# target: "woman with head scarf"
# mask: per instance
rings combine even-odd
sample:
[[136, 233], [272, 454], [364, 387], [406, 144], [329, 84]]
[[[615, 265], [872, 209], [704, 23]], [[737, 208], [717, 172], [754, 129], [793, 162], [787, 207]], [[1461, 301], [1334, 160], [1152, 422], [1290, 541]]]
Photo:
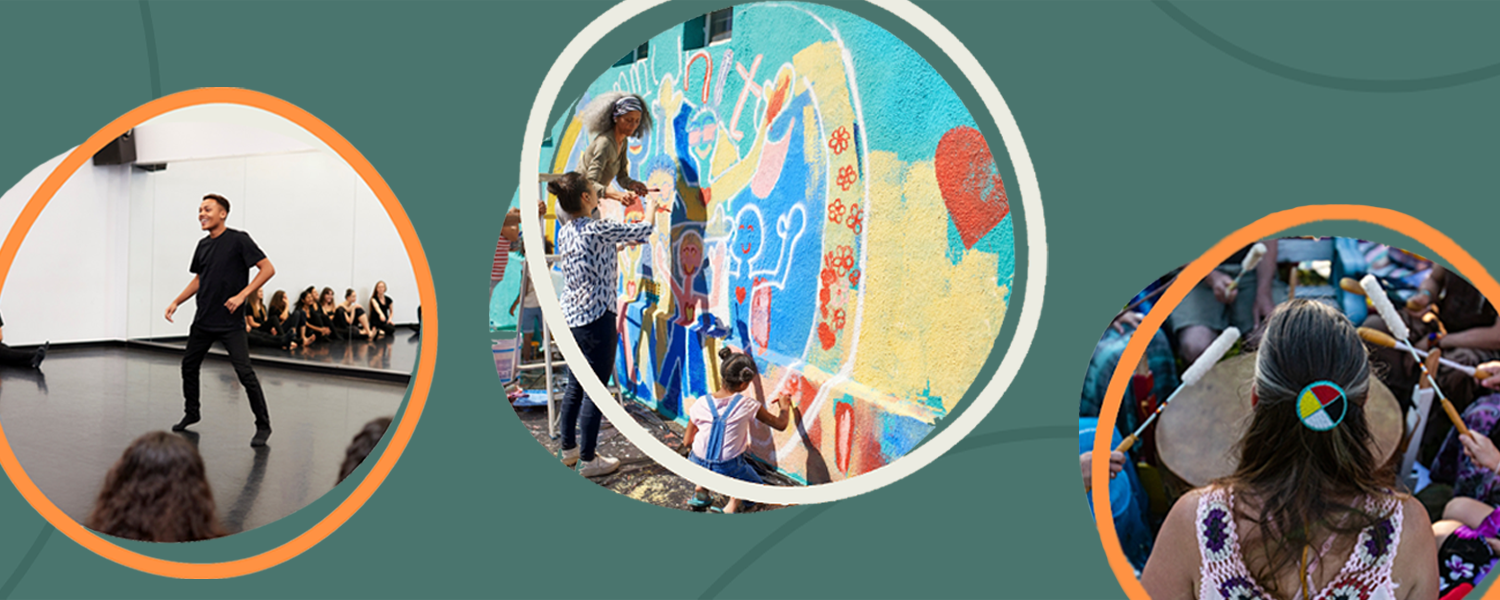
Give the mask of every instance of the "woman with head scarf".
[[[594, 137], [582, 156], [578, 171], [582, 172], [592, 184], [591, 191], [598, 200], [608, 199], [626, 203], [633, 201], [635, 196], [647, 194], [646, 184], [630, 178], [626, 138], [642, 139], [652, 127], [652, 119], [640, 95], [624, 92], [611, 92], [602, 94], [589, 103], [581, 115], [582, 122]], [[613, 180], [629, 193], [610, 190], [608, 184]]]

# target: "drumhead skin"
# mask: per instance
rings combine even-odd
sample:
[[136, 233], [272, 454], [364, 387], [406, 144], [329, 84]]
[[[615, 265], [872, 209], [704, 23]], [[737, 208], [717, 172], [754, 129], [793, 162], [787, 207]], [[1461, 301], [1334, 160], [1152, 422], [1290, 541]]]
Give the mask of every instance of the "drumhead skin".
[[[1234, 449], [1248, 427], [1251, 414], [1250, 390], [1254, 375], [1256, 354], [1250, 353], [1229, 358], [1219, 363], [1195, 385], [1181, 390], [1168, 409], [1163, 411], [1157, 424], [1156, 442], [1161, 461], [1174, 475], [1194, 487], [1205, 485], [1215, 479], [1230, 475], [1238, 465], [1238, 456]], [[1370, 381], [1366, 412], [1373, 438], [1373, 452], [1382, 462], [1395, 454], [1401, 435], [1401, 422], [1399, 405], [1393, 393], [1373, 376]], [[1333, 416], [1341, 420], [1343, 411], [1335, 410]]]

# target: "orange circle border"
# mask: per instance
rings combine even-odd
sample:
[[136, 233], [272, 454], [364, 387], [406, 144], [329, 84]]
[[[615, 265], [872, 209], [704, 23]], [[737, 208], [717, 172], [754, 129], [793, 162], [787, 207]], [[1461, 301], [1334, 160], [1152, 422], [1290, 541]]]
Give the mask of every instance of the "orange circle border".
[[[1137, 327], [1121, 356], [1106, 392], [1095, 437], [1091, 478], [1096, 523], [1109, 564], [1127, 596], [1133, 600], [1145, 600], [1149, 597], [1123, 552], [1114, 525], [1108, 493], [1100, 493], [1109, 488], [1108, 470], [1111, 434], [1133, 368], [1120, 368], [1124, 365], [1135, 365], [1141, 360], [1151, 339], [1191, 289], [1238, 249], [1292, 228], [1320, 221], [1357, 221], [1375, 224], [1408, 236], [1446, 260], [1489, 298], [1500, 298], [1500, 284], [1469, 254], [1450, 238], [1418, 219], [1391, 209], [1358, 205], [1310, 205], [1270, 214], [1232, 233], [1187, 266]], [[1493, 590], [1485, 598], [1500, 598], [1500, 593]]]
[[168, 95], [136, 108], [109, 123], [72, 152], [49, 175], [23, 209], [0, 248], [0, 289], [8, 274], [19, 247], [43, 208], [60, 188], [84, 163], [111, 141], [143, 122], [177, 109], [206, 104], [233, 104], [262, 109], [292, 122], [316, 136], [351, 166], [378, 198], [397, 229], [414, 268], [422, 307], [426, 307], [417, 371], [406, 410], [383, 454], [352, 493], [328, 515], [304, 533], [270, 550], [243, 559], [214, 563], [187, 563], [154, 558], [118, 546], [73, 520], [46, 498], [22, 468], [0, 426], [0, 465], [25, 499], [57, 530], [94, 553], [127, 567], [155, 575], [184, 579], [220, 579], [252, 574], [288, 561], [325, 539], [357, 512], [384, 480], [404, 450], [421, 415], [431, 383], [436, 356], [438, 313], [431, 270], [412, 224], [390, 188], [364, 156], [327, 124], [289, 102], [263, 93], [237, 88], [201, 88]]

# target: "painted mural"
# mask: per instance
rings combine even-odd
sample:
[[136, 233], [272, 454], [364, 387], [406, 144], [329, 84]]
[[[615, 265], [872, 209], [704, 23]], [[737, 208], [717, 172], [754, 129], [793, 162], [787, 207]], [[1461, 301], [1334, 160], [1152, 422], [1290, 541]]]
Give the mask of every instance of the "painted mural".
[[[622, 338], [615, 374], [627, 396], [670, 418], [684, 420], [689, 405], [717, 385], [717, 350], [725, 345], [754, 354], [762, 368], [769, 394], [792, 393], [800, 416], [785, 433], [758, 426], [752, 455], [807, 484], [839, 480], [877, 469], [912, 450], [965, 395], [989, 354], [1006, 312], [1014, 268], [1014, 242], [1004, 182], [989, 147], [957, 95], [925, 61], [893, 35], [847, 11], [790, 2], [736, 5], [731, 40], [683, 51], [683, 28], [674, 28], [650, 40], [648, 58], [612, 68], [593, 83], [574, 111], [598, 93], [624, 89], [644, 96], [657, 126], [628, 149], [632, 174], [673, 210], [659, 215], [654, 239], [620, 252], [618, 326]], [[573, 171], [590, 140], [575, 112], [554, 126], [548, 155], [552, 172]], [[609, 202], [601, 209], [634, 221], [645, 218], [642, 209]], [[546, 231], [556, 234], [555, 208], [549, 208]]]

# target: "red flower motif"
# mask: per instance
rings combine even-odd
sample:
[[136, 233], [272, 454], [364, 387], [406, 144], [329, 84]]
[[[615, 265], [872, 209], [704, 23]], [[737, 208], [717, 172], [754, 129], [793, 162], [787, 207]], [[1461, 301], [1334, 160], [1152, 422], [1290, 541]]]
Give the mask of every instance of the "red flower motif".
[[847, 226], [856, 234], [862, 233], [863, 215], [858, 203], [853, 203], [849, 208], [849, 215], [846, 221]]
[[856, 268], [849, 272], [849, 279], [851, 287], [858, 287], [861, 276], [860, 270]]
[[855, 266], [855, 260], [851, 247], [847, 245], [841, 245], [836, 250], [825, 255], [825, 266], [836, 270], [837, 276], [842, 277], [848, 274]]
[[828, 145], [835, 155], [839, 155], [848, 148], [850, 140], [850, 135], [846, 127], [841, 126], [830, 134]]
[[841, 199], [835, 199], [829, 206], [829, 222], [842, 223], [845, 210], [845, 207]]
[[836, 181], [836, 183], [840, 186], [841, 190], [846, 191], [858, 180], [858, 175], [857, 171], [853, 165], [846, 165], [840, 168]]
[[844, 329], [845, 323], [845, 312], [842, 308], [834, 310], [833, 320], [835, 327], [840, 330]]

